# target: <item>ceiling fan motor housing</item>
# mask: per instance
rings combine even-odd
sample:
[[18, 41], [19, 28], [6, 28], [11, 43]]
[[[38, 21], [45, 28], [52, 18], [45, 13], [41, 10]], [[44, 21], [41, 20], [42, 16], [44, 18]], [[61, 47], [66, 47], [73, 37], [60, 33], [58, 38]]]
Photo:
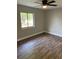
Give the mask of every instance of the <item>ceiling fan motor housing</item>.
[[42, 3], [43, 5], [47, 5], [47, 0], [43, 0]]

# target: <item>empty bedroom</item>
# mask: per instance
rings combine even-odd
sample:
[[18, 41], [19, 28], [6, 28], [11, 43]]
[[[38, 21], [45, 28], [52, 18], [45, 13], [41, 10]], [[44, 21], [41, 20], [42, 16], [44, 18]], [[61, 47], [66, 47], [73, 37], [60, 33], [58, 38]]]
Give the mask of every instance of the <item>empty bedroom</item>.
[[17, 0], [17, 59], [62, 59], [62, 0]]

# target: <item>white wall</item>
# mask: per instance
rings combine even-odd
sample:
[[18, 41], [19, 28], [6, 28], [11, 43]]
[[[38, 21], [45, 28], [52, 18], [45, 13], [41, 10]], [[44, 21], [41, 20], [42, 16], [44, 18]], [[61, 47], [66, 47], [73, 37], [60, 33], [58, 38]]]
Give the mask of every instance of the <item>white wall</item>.
[[62, 36], [62, 8], [56, 8], [58, 9], [54, 9], [45, 11], [45, 13], [46, 19], [45, 17], [46, 22], [46, 26], [44, 27], [46, 27], [46, 31], [50, 33], [55, 35]]
[[[17, 8], [17, 37], [18, 41], [25, 37], [30, 37], [28, 36], [33, 35], [41, 32], [46, 31], [50, 33], [55, 35], [62, 36], [62, 9], [61, 8], [50, 10], [42, 10], [34, 8], [24, 6], [20, 5], [18, 5]], [[26, 12], [33, 12], [35, 15], [35, 28], [31, 28], [23, 29], [21, 28], [21, 24], [20, 13], [21, 11]]]
[[[38, 9], [25, 6], [19, 5], [17, 7], [17, 36], [18, 42], [21, 38], [25, 38], [24, 37], [32, 35], [40, 32], [44, 31], [44, 15], [43, 10]], [[35, 16], [35, 28], [31, 28], [23, 29], [21, 28], [21, 24], [20, 13], [21, 11], [26, 12], [33, 12]]]

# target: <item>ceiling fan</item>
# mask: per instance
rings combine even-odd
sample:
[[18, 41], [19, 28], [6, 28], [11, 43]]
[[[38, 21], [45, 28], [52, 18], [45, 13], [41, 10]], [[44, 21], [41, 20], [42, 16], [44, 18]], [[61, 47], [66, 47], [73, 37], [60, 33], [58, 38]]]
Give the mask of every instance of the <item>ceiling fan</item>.
[[57, 2], [54, 0], [50, 1], [46, 0], [42, 0], [42, 2], [41, 3], [37, 2], [34, 2], [40, 4], [44, 7], [42, 8], [47, 8], [47, 6], [57, 6], [57, 4], [51, 4]]

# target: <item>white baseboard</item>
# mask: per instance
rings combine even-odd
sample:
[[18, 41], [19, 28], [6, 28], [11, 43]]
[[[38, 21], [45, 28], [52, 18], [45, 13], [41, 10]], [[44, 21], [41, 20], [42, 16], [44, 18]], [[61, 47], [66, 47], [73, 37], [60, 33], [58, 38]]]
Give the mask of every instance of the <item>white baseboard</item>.
[[53, 33], [45, 31], [47, 33], [54, 35], [61, 37], [63, 36], [55, 33]]
[[61, 37], [63, 36], [58, 34], [57, 34], [45, 31], [40, 32], [36, 33], [35, 34], [23, 37], [17, 40], [18, 41], [26, 39], [39, 34], [46, 32], [47, 33], [54, 35]]
[[26, 39], [39, 34], [46, 32], [44, 31], [36, 33], [35, 34], [23, 37], [17, 40], [18, 41]]

